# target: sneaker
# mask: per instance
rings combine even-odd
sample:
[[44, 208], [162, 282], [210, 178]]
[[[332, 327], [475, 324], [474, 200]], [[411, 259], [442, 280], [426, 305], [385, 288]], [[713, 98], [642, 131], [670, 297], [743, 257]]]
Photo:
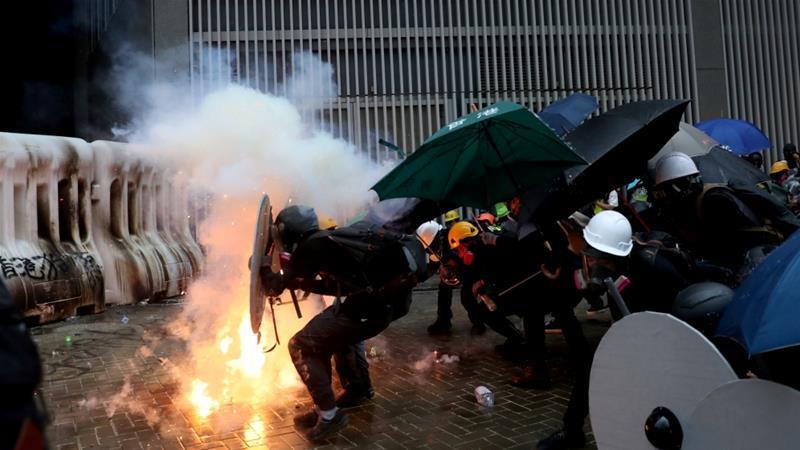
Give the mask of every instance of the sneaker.
[[551, 385], [550, 379], [545, 370], [541, 370], [539, 371], [535, 370], [533, 366], [525, 366], [523, 369], [522, 374], [512, 376], [511, 380], [511, 384], [517, 387], [528, 389], [539, 389], [543, 390], [550, 389]]
[[558, 334], [562, 333], [561, 327], [553, 316], [548, 313], [545, 317], [545, 321], [544, 328], [546, 334]]
[[296, 426], [302, 428], [310, 428], [315, 426], [318, 419], [318, 415], [315, 409], [312, 408], [311, 410], [305, 413], [295, 415], [293, 419]]
[[452, 329], [452, 325], [450, 321], [440, 320], [438, 319], [426, 329], [429, 335], [439, 335], [448, 333]]
[[365, 391], [356, 391], [352, 392], [346, 390], [336, 398], [336, 406], [339, 408], [349, 408], [357, 406], [373, 398], [374, 396], [374, 390], [370, 388], [364, 392]]
[[567, 434], [562, 430], [560, 430], [543, 439], [537, 443], [537, 450], [561, 450], [582, 448], [586, 446], [586, 441], [583, 433]]
[[485, 324], [481, 322], [477, 322], [479, 323], [473, 323], [470, 332], [471, 335], [475, 335], [479, 336], [485, 334], [487, 330], [487, 328]]
[[311, 441], [319, 441], [331, 436], [346, 427], [349, 421], [347, 415], [341, 410], [337, 410], [336, 415], [330, 420], [319, 419], [316, 424], [305, 436]]

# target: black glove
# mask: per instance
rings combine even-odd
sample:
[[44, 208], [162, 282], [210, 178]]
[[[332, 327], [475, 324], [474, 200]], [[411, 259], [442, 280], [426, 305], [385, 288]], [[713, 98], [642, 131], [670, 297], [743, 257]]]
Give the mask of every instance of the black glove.
[[262, 277], [262, 283], [266, 292], [270, 296], [279, 296], [283, 291], [285, 287], [284, 277], [278, 273], [274, 273], [270, 271], [262, 271], [261, 275]]

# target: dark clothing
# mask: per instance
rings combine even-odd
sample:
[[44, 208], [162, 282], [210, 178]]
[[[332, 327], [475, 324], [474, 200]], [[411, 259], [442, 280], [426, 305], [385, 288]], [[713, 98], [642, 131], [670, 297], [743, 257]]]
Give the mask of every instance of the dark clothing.
[[437, 321], [450, 322], [453, 316], [452, 309], [452, 296], [454, 288], [440, 281], [438, 288], [437, 297]]
[[285, 285], [324, 295], [348, 296], [342, 303], [337, 302], [310, 320], [289, 342], [289, 351], [299, 375], [307, 387], [316, 405], [323, 410], [333, 409], [336, 403], [331, 383], [331, 357], [335, 358], [337, 371], [344, 388], [351, 392], [365, 392], [372, 387], [362, 342], [384, 331], [391, 322], [407, 314], [410, 307], [412, 287], [423, 277], [427, 267], [424, 250], [416, 238], [390, 233], [384, 235], [382, 230], [364, 225], [331, 231], [319, 231], [301, 241], [284, 270]]
[[661, 216], [661, 227], [674, 235], [687, 244], [696, 257], [730, 269], [735, 271], [741, 264], [745, 254], [750, 248], [766, 245], [779, 245], [786, 237], [797, 229], [800, 224], [786, 207], [772, 201], [767, 192], [761, 193], [755, 188], [750, 189], [744, 186], [706, 185], [699, 197], [688, 198], [681, 204], [665, 208]]
[[42, 367], [36, 347], [6, 287], [0, 279], [0, 390], [2, 397], [0, 404], [0, 448], [14, 448], [20, 431], [26, 420], [32, 420], [39, 430], [44, 430], [45, 418], [36, 405], [34, 393], [42, 378]]
[[[410, 303], [411, 289], [395, 293], [396, 298], [386, 301], [377, 301], [373, 298], [363, 300], [383, 304], [381, 310], [373, 309], [369, 317], [363, 318], [349, 314], [343, 310], [337, 311], [334, 306], [329, 307], [313, 318], [289, 342], [289, 351], [298, 373], [308, 389], [315, 404], [322, 410], [328, 410], [336, 407], [335, 397], [331, 384], [331, 357], [334, 357], [338, 374], [343, 387], [350, 392], [365, 392], [372, 388], [362, 342], [377, 335], [386, 329], [396, 315], [403, 315], [407, 312], [396, 311], [389, 305]], [[356, 294], [368, 298], [368, 294]]]
[[648, 233], [638, 233], [626, 267], [622, 269], [632, 282], [622, 293], [625, 302], [631, 312], [650, 311], [669, 313], [677, 294], [692, 283], [693, 279], [692, 275], [693, 270], [687, 254], [680, 251], [679, 247], [672, 237], [662, 232], [655, 231]]

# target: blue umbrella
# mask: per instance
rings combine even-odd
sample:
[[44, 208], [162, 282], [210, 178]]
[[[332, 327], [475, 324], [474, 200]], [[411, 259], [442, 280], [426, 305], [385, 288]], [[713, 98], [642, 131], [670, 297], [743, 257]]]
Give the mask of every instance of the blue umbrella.
[[800, 327], [797, 322], [800, 312], [800, 233], [795, 232], [791, 237], [769, 255], [737, 289], [733, 299], [724, 312], [717, 331], [717, 335], [730, 337], [738, 341], [752, 355], [791, 346], [800, 345]]
[[562, 137], [574, 129], [584, 121], [597, 109], [598, 105], [597, 99], [590, 95], [582, 93], [575, 93], [565, 98], [552, 103], [539, 112], [538, 116]]
[[720, 118], [702, 122], [694, 125], [715, 140], [735, 153], [741, 156], [767, 149], [771, 147], [770, 141], [758, 127], [748, 121], [736, 119], [728, 119]]

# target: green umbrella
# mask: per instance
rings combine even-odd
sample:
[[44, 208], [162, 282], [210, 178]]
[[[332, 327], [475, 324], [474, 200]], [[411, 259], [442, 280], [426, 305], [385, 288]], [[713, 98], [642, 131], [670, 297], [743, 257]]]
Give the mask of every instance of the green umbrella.
[[423, 145], [377, 183], [373, 188], [381, 199], [404, 197], [416, 197], [446, 203], [487, 209], [496, 203], [510, 198], [532, 187], [548, 182], [569, 167], [586, 163], [537, 116], [522, 106], [511, 102], [500, 102], [465, 116], [445, 126], [429, 138]]

